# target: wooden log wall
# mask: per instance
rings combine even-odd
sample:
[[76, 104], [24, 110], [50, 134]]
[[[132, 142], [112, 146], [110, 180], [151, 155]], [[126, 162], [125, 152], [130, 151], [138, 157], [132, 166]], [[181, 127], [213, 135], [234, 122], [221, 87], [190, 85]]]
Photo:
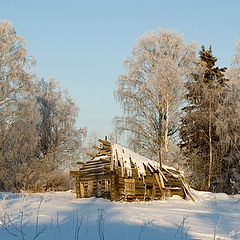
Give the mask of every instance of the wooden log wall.
[[[147, 176], [139, 178], [137, 169], [132, 166], [132, 175], [130, 179], [128, 176], [122, 177], [122, 170], [120, 166], [116, 166], [115, 168], [111, 168], [112, 161], [111, 146], [107, 139], [103, 140], [99, 139], [100, 146], [95, 146], [93, 147], [99, 151], [96, 155], [88, 153], [88, 155], [93, 159], [85, 163], [80, 162], [76, 163], [82, 166], [79, 171], [71, 171], [70, 174], [76, 178], [76, 191], [77, 197], [90, 197], [92, 196], [108, 198], [114, 201], [133, 201], [137, 200], [142, 201], [158, 199], [162, 199], [169, 196], [175, 195], [179, 195], [183, 198], [186, 198], [186, 189], [184, 189], [181, 177], [179, 172], [172, 169], [162, 170], [162, 174], [164, 179], [164, 186], [162, 186], [158, 172], [151, 172], [147, 167], [145, 170]], [[173, 174], [180, 177], [173, 177]]]
[[139, 178], [138, 174], [137, 169], [133, 168], [132, 171], [132, 179], [135, 179], [135, 194], [133, 195], [127, 194], [125, 191], [125, 179], [127, 179], [127, 175], [124, 179], [122, 176], [122, 172], [120, 168], [118, 168], [113, 176], [116, 180], [114, 185], [117, 185], [117, 193], [113, 194], [113, 200], [117, 201], [121, 200], [126, 201], [133, 201], [137, 200], [142, 201], [162, 199], [166, 197], [169, 197], [174, 195], [178, 195], [184, 198], [186, 197], [184, 192], [182, 183], [180, 179], [176, 178], [174, 179], [171, 175], [166, 172], [164, 174], [167, 180], [165, 184], [165, 188], [160, 188], [159, 184], [154, 174], [148, 169], [146, 169], [146, 175], [143, 180], [143, 177]]
[[[85, 163], [85, 164], [80, 170], [78, 175], [79, 179], [77, 179], [77, 183], [78, 181], [80, 185], [76, 185], [77, 188], [81, 188], [81, 184], [84, 185], [88, 185], [88, 190], [86, 189], [85, 188], [84, 195], [79, 197], [90, 197], [94, 196], [99, 197], [109, 198], [110, 194], [110, 189], [106, 189], [105, 184], [106, 186], [107, 181], [111, 182], [111, 176], [112, 174], [110, 170], [110, 160], [108, 159], [103, 159], [99, 159], [90, 161]], [[80, 189], [76, 191], [80, 192]]]

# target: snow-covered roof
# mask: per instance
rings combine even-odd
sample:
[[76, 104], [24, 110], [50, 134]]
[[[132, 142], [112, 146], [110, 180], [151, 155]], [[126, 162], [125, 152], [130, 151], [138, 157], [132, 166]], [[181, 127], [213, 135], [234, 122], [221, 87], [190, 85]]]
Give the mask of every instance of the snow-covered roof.
[[[117, 167], [119, 161], [122, 169], [122, 176], [125, 176], [125, 174], [130, 177], [132, 176], [132, 171], [131, 164], [133, 164], [138, 171], [138, 173], [139, 177], [143, 176], [147, 176], [146, 175], [145, 169], [147, 168], [152, 172], [156, 171], [156, 170], [160, 171], [160, 165], [158, 162], [151, 160], [132, 151], [117, 144], [112, 144], [112, 155], [113, 165]], [[174, 168], [163, 165], [162, 168], [167, 171], [172, 175], [175, 175], [174, 177], [178, 177], [179, 176], [173, 173], [168, 171], [168, 170], [172, 170], [177, 171]]]

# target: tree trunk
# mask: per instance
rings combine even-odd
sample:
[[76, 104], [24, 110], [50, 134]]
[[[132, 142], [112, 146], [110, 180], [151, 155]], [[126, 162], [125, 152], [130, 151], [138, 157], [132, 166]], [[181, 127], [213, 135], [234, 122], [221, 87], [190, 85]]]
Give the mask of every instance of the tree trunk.
[[[162, 108], [160, 109], [158, 109], [158, 123], [159, 127], [158, 132], [158, 158], [160, 166], [160, 169], [162, 169], [162, 160], [161, 155], [162, 139], [163, 139], [162, 132], [162, 116], [163, 118], [162, 112]], [[160, 100], [160, 95], [159, 98]], [[160, 107], [160, 104], [159, 105]]]
[[162, 164], [161, 153], [161, 149], [159, 147], [158, 152], [158, 158], [160, 166], [160, 169], [162, 169]]
[[208, 189], [210, 189], [211, 180], [212, 172], [213, 155], [212, 150], [212, 104], [210, 100], [209, 111], [209, 168], [208, 185]]
[[165, 145], [165, 159], [167, 165], [168, 163], [168, 158], [169, 148], [168, 137], [168, 133], [169, 117], [169, 100], [167, 97], [166, 104], [166, 115], [165, 130], [165, 135], [164, 139]]

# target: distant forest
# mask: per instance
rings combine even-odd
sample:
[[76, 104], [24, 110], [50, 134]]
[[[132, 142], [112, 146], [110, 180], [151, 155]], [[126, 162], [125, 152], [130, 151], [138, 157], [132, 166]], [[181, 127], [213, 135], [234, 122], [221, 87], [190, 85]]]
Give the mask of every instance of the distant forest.
[[[123, 114], [114, 118], [114, 129], [110, 137], [112, 142], [119, 142], [125, 139], [124, 145], [138, 153], [166, 165], [170, 165], [182, 169], [191, 186], [199, 190], [205, 190], [217, 192], [225, 192], [230, 194], [240, 192], [240, 41], [236, 45], [236, 49], [230, 67], [217, 67], [217, 59], [213, 54], [212, 47], [198, 46], [195, 42], [185, 43], [182, 35], [172, 30], [159, 29], [145, 34], [139, 38], [132, 50], [132, 55], [124, 61], [125, 74], [118, 76], [114, 94], [116, 102], [122, 106]], [[79, 109], [66, 90], [62, 90], [55, 79], [39, 79], [33, 70], [35, 59], [29, 56], [23, 38], [17, 34], [11, 23], [5, 20], [0, 22], [0, 191], [14, 191], [27, 190], [32, 191], [65, 190], [69, 189], [70, 185], [67, 169], [73, 166], [76, 160], [86, 160], [85, 153], [92, 151], [91, 146], [98, 139], [97, 135], [87, 135], [87, 126], [79, 129], [75, 124]]]

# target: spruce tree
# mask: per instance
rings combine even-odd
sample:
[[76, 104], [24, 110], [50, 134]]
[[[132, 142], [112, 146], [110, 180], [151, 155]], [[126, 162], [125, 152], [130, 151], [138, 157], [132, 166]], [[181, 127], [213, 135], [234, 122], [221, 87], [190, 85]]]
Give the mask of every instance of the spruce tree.
[[182, 110], [186, 113], [182, 119], [179, 133], [181, 141], [180, 147], [187, 158], [187, 164], [191, 170], [191, 177], [193, 185], [199, 189], [203, 190], [210, 189], [211, 181], [217, 178], [221, 173], [221, 167], [219, 167], [220, 152], [219, 151], [219, 138], [216, 129], [216, 120], [217, 116], [216, 111], [224, 96], [224, 90], [227, 85], [227, 79], [223, 76], [227, 68], [220, 68], [215, 66], [217, 58], [213, 56], [211, 46], [207, 51], [203, 45], [199, 54], [199, 60], [196, 65], [196, 67], [189, 80], [185, 86], [187, 91], [184, 97], [186, 102], [185, 106]]

